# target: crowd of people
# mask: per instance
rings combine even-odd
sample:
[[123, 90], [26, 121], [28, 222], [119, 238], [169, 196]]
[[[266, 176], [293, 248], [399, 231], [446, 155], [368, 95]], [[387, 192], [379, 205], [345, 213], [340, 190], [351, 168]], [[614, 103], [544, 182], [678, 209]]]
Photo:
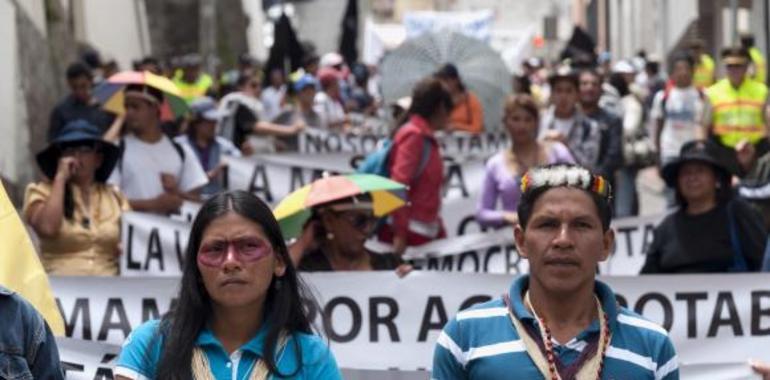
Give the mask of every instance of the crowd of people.
[[[300, 298], [306, 296], [296, 272], [392, 270], [404, 276], [414, 269], [402, 259], [407, 248], [447, 237], [441, 215], [444, 162], [436, 131], [477, 134], [499, 126], [484, 125], [484, 108], [456, 65], [448, 62], [414, 85], [410, 97], [385, 105], [376, 89], [376, 69], [331, 54], [306, 56], [304, 68], [289, 74], [278, 68], [263, 68], [249, 55], [240, 55], [236, 69], [213, 75], [204, 72], [201, 57], [191, 53], [168, 66], [149, 56], [137, 62], [133, 69], [166, 78], [179, 90], [174, 95], [148, 83], [132, 83], [121, 88], [123, 113], [108, 113], [92, 89], [110, 78], [81, 62], [72, 64], [66, 74], [71, 93], [51, 111], [48, 146], [35, 157], [43, 179], [28, 186], [21, 213], [39, 239], [42, 263], [50, 275], [119, 275], [121, 213], [130, 210], [166, 215], [177, 212], [184, 201], [204, 202], [192, 225], [177, 305], [167, 316], [136, 328], [117, 360], [117, 379], [164, 378], [263, 378], [268, 374], [334, 379], [340, 376], [332, 353], [314, 333]], [[729, 47], [720, 54], [726, 76], [717, 79], [717, 67], [700, 42], [671, 55], [669, 75], [662, 74], [658, 63], [643, 56], [612, 62], [606, 54], [593, 61], [557, 62], [550, 66], [535, 58], [524, 61], [524, 74], [512, 79], [514, 94], [505, 101], [500, 126], [509, 136], [510, 146], [488, 158], [475, 217], [484, 228], [513, 227], [518, 254], [530, 261], [530, 275], [519, 277], [505, 296], [460, 313], [445, 328], [437, 343], [432, 376], [437, 379], [525, 377], [570, 378], [592, 374], [601, 377], [679, 378], [674, 347], [662, 329], [615, 304], [612, 289], [595, 279], [597, 263], [607, 259], [615, 241], [609, 220], [640, 214], [637, 180], [641, 169], [657, 167], [666, 185], [665, 196], [670, 212], [656, 228], [641, 273], [712, 273], [761, 271], [770, 267], [766, 253], [770, 221], [770, 128], [763, 58], [747, 38], [743, 46]], [[384, 218], [375, 217], [374, 197], [366, 193], [337, 198], [313, 206], [299, 236], [288, 243], [268, 205], [252, 194], [224, 188], [225, 158], [298, 150], [298, 136], [307, 128], [350, 131], [353, 113], [386, 118], [391, 107], [395, 110], [384, 162], [384, 175], [405, 186], [407, 204]], [[654, 360], [658, 367], [645, 372], [612, 354], [611, 343]], [[482, 347], [515, 340], [524, 341], [515, 356], [505, 359]], [[365, 243], [370, 237], [391, 244], [391, 253], [371, 253]], [[190, 112], [178, 116], [168, 107], [170, 96], [182, 98]], [[481, 352], [471, 358], [462, 353], [470, 350]], [[576, 340], [588, 344], [577, 350]]]

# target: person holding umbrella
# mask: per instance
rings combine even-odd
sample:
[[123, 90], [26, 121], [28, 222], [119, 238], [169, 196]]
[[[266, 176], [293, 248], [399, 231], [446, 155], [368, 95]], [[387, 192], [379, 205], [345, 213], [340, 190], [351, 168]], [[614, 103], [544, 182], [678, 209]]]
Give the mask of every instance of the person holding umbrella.
[[67, 124], [58, 132], [49, 146], [37, 155], [37, 163], [46, 177], [45, 181], [31, 184], [27, 187], [22, 214], [40, 238], [42, 263], [48, 273], [58, 275], [117, 275], [119, 267], [120, 215], [129, 209], [128, 200], [117, 189], [105, 183], [118, 159], [119, 152], [116, 146], [101, 139], [101, 132], [98, 127], [82, 119], [78, 119]]
[[443, 82], [452, 97], [453, 103], [449, 119], [449, 129], [455, 131], [459, 131], [477, 134], [483, 132], [484, 128], [484, 115], [483, 108], [480, 101], [474, 93], [467, 89], [461, 78], [460, 74], [456, 66], [452, 63], [448, 63], [443, 66], [435, 73], [435, 77]]

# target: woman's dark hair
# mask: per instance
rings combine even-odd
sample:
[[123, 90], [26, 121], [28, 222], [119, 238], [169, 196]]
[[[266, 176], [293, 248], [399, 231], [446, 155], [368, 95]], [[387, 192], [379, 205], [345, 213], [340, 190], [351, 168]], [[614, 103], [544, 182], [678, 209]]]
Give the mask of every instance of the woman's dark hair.
[[413, 89], [411, 99], [411, 104], [409, 108], [396, 123], [396, 128], [392, 131], [393, 137], [400, 127], [403, 126], [411, 115], [418, 115], [428, 120], [443, 106], [447, 112], [451, 112], [454, 105], [451, 94], [449, 92], [439, 80], [433, 77], [428, 77], [418, 82]]
[[671, 60], [670, 73], [674, 67], [677, 62], [684, 62], [692, 69], [695, 65], [695, 60], [692, 55], [687, 52], [683, 51], [679, 51], [672, 55]]
[[198, 335], [212, 316], [212, 301], [204, 286], [201, 274], [197, 266], [197, 255], [205, 229], [215, 220], [232, 211], [260, 225], [267, 236], [275, 252], [285, 264], [286, 268], [284, 275], [280, 277], [273, 277], [265, 300], [263, 322], [269, 326], [264, 345], [264, 360], [271, 374], [283, 378], [295, 376], [303, 366], [301, 348], [296, 338], [292, 339], [297, 357], [298, 366], [293, 373], [285, 374], [279, 372], [275, 357], [282, 331], [292, 335], [297, 332], [312, 333], [312, 324], [302, 303], [312, 299], [307, 292], [292, 263], [279, 226], [268, 206], [254, 195], [244, 191], [229, 191], [218, 194], [203, 204], [193, 223], [186, 251], [180, 290], [175, 307], [161, 319], [160, 332], [165, 339], [156, 377], [162, 379], [192, 379], [191, 364], [193, 349]]
[[628, 84], [624, 78], [623, 74], [617, 73], [611, 73], [607, 82], [617, 90], [620, 97], [624, 97], [630, 94], [630, 92]]
[[[710, 167], [714, 174], [717, 182], [716, 195], [716, 202], [720, 204], [728, 202], [733, 196], [731, 184], [731, 177], [727, 172], [709, 163], [703, 162]], [[682, 194], [679, 188], [677, 179], [677, 184], [675, 187], [675, 198], [676, 204], [680, 206], [680, 209], [685, 209], [688, 205], [687, 201]], [[677, 171], [676, 178], [679, 177], [679, 171]]]
[[455, 65], [451, 63], [446, 63], [434, 73], [434, 76], [439, 79], [450, 79], [457, 80], [459, 87], [462, 92], [466, 91], [465, 85], [459, 73], [459, 71]]

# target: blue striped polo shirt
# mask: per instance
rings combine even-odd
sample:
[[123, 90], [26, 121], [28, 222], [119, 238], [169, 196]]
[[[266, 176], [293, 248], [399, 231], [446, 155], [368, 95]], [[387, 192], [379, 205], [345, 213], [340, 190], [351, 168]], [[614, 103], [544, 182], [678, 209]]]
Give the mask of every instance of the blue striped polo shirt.
[[[432, 378], [440, 380], [517, 378], [522, 379], [542, 379], [543, 376], [530, 357], [508, 314], [508, 310], [501, 297], [472, 307], [458, 313], [444, 328], [438, 339], [434, 354]], [[595, 290], [609, 319], [610, 328], [612, 333], [610, 345], [606, 352], [602, 379], [641, 379], [670, 380], [679, 378], [677, 355], [665, 329], [624, 308], [618, 307], [613, 291], [605, 284], [596, 280]], [[576, 360], [587, 344], [587, 339], [600, 333], [599, 320], [594, 320], [590, 326], [569, 342], [561, 344], [554, 341], [554, 352], [564, 364], [568, 365]], [[538, 327], [537, 321], [523, 303], [522, 295], [528, 286], [529, 276], [521, 276], [515, 280], [510, 289], [510, 296], [514, 315], [523, 323]]]
[[[288, 338], [283, 350], [276, 350], [276, 365], [281, 373], [287, 375], [296, 372], [298, 365], [297, 342], [301, 350], [302, 367], [291, 379], [311, 379], [336, 380], [342, 378], [334, 357], [325, 342], [319, 336], [295, 332]], [[214, 378], [218, 380], [226, 380], [247, 379], [257, 361], [263, 355], [264, 341], [268, 328], [265, 322], [256, 335], [239, 349], [228, 355], [221, 343], [209, 328], [204, 328], [197, 337], [195, 345], [202, 348], [209, 362]], [[152, 320], [141, 325], [133, 331], [125, 342], [115, 365], [114, 374], [123, 376], [133, 380], [157, 379], [156, 372], [158, 363], [160, 359], [163, 339], [159, 332], [160, 320]], [[279, 378], [273, 375], [268, 379]]]

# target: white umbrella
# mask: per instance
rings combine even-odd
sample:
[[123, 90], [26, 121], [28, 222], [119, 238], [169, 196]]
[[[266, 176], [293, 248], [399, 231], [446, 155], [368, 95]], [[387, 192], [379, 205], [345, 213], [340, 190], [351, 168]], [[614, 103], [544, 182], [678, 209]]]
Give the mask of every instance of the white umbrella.
[[447, 63], [453, 63], [457, 68], [466, 87], [476, 94], [484, 107], [485, 130], [496, 130], [500, 128], [503, 102], [511, 89], [511, 76], [499, 54], [484, 42], [455, 32], [445, 32], [443, 33], [426, 33], [405, 42], [386, 56], [381, 65], [383, 95], [386, 102], [391, 103], [402, 97], [410, 95], [413, 87], [418, 81], [434, 73], [438, 68]]

